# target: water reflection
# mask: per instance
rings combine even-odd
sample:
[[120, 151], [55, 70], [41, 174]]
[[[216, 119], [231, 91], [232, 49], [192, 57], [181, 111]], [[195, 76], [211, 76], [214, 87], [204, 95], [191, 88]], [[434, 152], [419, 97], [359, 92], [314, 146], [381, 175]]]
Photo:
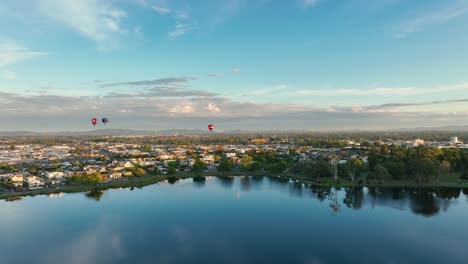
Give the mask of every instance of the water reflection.
[[349, 188], [345, 189], [345, 197], [343, 200], [343, 204], [347, 206], [349, 208], [357, 209], [361, 209], [363, 204], [364, 198], [364, 191], [362, 187], [357, 187], [359, 188]]
[[103, 196], [104, 192], [105, 191], [94, 190], [92, 191], [91, 191], [85, 194], [86, 197], [91, 200], [94, 200], [98, 202], [100, 201], [102, 196]]
[[202, 176], [198, 176], [193, 178], [193, 186], [199, 188], [203, 188], [205, 185], [206, 181], [206, 177]]
[[241, 178], [240, 176], [241, 188], [244, 191], [249, 191], [251, 188], [252, 182], [251, 177], [247, 176], [242, 176]]
[[228, 189], [232, 188], [234, 183], [235, 178], [233, 177], [226, 177], [222, 176], [224, 177], [218, 177], [219, 181], [221, 185], [222, 186]]
[[[157, 184], [130, 192], [128, 188], [117, 191], [108, 190], [105, 199], [102, 191], [95, 191], [84, 194], [65, 194], [62, 199], [49, 200], [47, 196], [29, 197], [18, 203], [0, 203], [0, 247], [1, 263], [244, 263], [465, 263], [468, 255], [462, 248], [468, 241], [468, 229], [464, 228], [467, 189], [454, 188], [426, 189], [391, 188], [338, 188], [312, 187], [299, 183], [265, 177], [208, 177], [204, 179], [184, 179], [175, 186], [167, 184]], [[23, 249], [24, 254], [10, 254], [19, 248]], [[444, 217], [424, 218], [444, 213]], [[87, 198], [100, 203], [89, 202]], [[32, 218], [35, 225], [30, 224]]]
[[304, 187], [302, 183], [291, 182], [290, 184], [289, 182], [289, 192], [291, 196], [298, 197], [303, 197], [304, 193]]

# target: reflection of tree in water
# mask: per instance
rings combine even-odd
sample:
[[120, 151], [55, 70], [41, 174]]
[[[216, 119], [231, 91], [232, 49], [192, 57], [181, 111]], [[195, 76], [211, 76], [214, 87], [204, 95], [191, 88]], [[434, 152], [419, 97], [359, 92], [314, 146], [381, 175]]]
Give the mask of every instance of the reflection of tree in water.
[[232, 187], [234, 183], [234, 179], [236, 178], [228, 176], [226, 177], [218, 177], [218, 179], [219, 179], [222, 186], [226, 188], [232, 188]]
[[348, 208], [359, 209], [362, 207], [364, 198], [364, 192], [362, 187], [358, 187], [354, 188], [349, 188], [345, 190], [345, 197], [343, 200], [343, 202]]
[[339, 191], [335, 189], [333, 189], [330, 194], [328, 198], [330, 202], [330, 204], [329, 205], [332, 210], [332, 215], [335, 215], [339, 213], [341, 205], [340, 204], [338, 201], [338, 193]]
[[435, 191], [435, 194], [438, 198], [451, 200], [452, 199], [457, 199], [461, 196], [460, 195], [461, 190], [458, 188], [440, 188]]
[[206, 178], [205, 176], [194, 176], [192, 180], [193, 180], [193, 186], [200, 188], [204, 187], [205, 186]]
[[419, 214], [428, 217], [438, 213], [440, 209], [436, 198], [432, 191], [428, 190], [418, 189], [420, 190], [412, 190], [410, 193], [410, 205], [411, 209], [415, 214]]
[[251, 178], [248, 176], [242, 176], [241, 179], [241, 189], [244, 191], [249, 191], [251, 188]]
[[290, 184], [289, 187], [290, 194], [297, 197], [302, 197], [303, 195], [303, 184], [301, 183], [294, 182]]
[[178, 180], [178, 178], [174, 176], [169, 176], [168, 179], [167, 178], [169, 184], [175, 184]]
[[94, 190], [92, 191], [91, 191], [85, 194], [85, 196], [89, 199], [91, 199], [99, 202], [104, 193], [103, 191]]
[[[368, 188], [367, 192], [362, 188], [349, 188], [345, 189], [344, 197], [342, 201], [348, 208], [360, 209], [366, 204], [370, 204], [373, 208], [377, 206], [381, 206], [393, 208], [399, 210], [407, 210], [408, 208], [414, 213], [429, 217], [438, 213], [442, 210], [446, 211], [454, 202], [459, 202], [461, 189], [457, 188], [420, 189], [402, 188]], [[336, 198], [340, 190], [322, 187], [312, 186], [311, 192], [318, 200], [322, 202], [326, 199], [330, 200], [330, 205], [335, 215], [339, 210], [339, 204]], [[463, 189], [463, 194], [468, 196], [468, 189]]]
[[315, 194], [317, 198], [320, 202], [323, 202], [329, 195], [331, 191], [331, 188], [325, 187], [320, 187], [312, 186], [311, 189], [313, 194]]

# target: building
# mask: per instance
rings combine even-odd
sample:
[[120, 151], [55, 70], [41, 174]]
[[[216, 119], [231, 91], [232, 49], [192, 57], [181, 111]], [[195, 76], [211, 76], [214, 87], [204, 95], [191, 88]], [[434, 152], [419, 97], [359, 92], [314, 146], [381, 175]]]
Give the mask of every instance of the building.
[[61, 179], [65, 177], [63, 176], [65, 176], [63, 172], [46, 172], [46, 178], [51, 179]]
[[29, 176], [26, 181], [28, 182], [29, 188], [39, 188], [44, 187], [44, 182], [39, 178], [35, 176]]
[[450, 140], [450, 144], [453, 145], [461, 144], [462, 142], [459, 141], [458, 137], [454, 136], [456, 137], [451, 137]]

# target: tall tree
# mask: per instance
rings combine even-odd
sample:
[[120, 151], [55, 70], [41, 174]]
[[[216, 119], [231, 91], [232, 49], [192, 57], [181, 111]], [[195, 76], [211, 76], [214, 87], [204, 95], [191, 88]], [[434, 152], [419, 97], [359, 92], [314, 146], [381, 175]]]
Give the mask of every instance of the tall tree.
[[251, 164], [253, 161], [253, 157], [247, 155], [245, 156], [241, 159], [241, 165], [244, 170], [246, 170], [250, 169]]
[[363, 165], [363, 161], [357, 158], [352, 158], [346, 163], [348, 163], [351, 169], [351, 179], [353, 183], [355, 179], [355, 175], [356, 171], [360, 169]]
[[368, 159], [369, 167], [371, 170], [374, 170], [375, 166], [379, 163], [379, 158], [377, 152], [376, 152], [373, 150], [371, 150], [368, 155]]

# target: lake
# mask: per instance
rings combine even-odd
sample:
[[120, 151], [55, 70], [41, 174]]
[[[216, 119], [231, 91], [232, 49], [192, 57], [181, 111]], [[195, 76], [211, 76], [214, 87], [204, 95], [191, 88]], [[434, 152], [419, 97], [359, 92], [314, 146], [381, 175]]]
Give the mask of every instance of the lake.
[[205, 182], [195, 182], [191, 179], [183, 180], [173, 184], [161, 183], [139, 189], [118, 189], [95, 193], [82, 193], [29, 197], [14, 202], [0, 201], [0, 263], [227, 263], [302, 263], [306, 264], [345, 263], [467, 263], [468, 259], [468, 213], [467, 190], [455, 189], [424, 190], [384, 189], [312, 189], [300, 184], [275, 180], [269, 178], [235, 177], [224, 179], [209, 176]]

